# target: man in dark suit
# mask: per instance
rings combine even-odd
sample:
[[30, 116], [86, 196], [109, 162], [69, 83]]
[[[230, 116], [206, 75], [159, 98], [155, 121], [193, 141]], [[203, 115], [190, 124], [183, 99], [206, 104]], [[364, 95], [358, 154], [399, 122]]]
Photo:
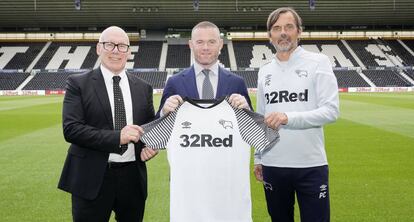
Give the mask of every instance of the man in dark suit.
[[251, 103], [245, 83], [242, 78], [219, 66], [218, 57], [223, 45], [223, 41], [220, 37], [220, 33], [218, 27], [214, 24], [207, 21], [198, 23], [193, 29], [189, 45], [194, 55], [195, 62], [193, 66], [169, 78], [164, 89], [157, 116], [162, 116], [174, 110], [177, 106], [183, 102], [182, 98], [187, 97], [195, 99], [210, 99], [219, 98], [224, 96], [228, 96], [232, 105], [237, 108], [248, 108], [252, 109]]
[[74, 221], [108, 221], [113, 210], [118, 221], [142, 221], [147, 193], [147, 177], [145, 161], [157, 153], [148, 149], [144, 157], [143, 145], [139, 140], [143, 132], [141, 125], [150, 121], [154, 118], [152, 87], [148, 84], [134, 76], [126, 73], [125, 66], [131, 51], [129, 47], [129, 37], [120, 27], [112, 26], [103, 31], [97, 44], [97, 53], [101, 59], [101, 64], [100, 68], [81, 74], [70, 76], [67, 81], [66, 92], [63, 104], [63, 126], [64, 136], [70, 145], [59, 183], [59, 188], [72, 194], [72, 215]]

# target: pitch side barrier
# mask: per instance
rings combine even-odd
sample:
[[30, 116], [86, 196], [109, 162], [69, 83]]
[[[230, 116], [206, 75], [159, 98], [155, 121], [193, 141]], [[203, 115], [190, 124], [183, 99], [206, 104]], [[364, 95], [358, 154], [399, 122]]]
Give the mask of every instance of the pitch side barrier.
[[[414, 86], [409, 87], [355, 87], [339, 88], [339, 92], [348, 93], [365, 93], [363, 92], [372, 93], [377, 93], [375, 92], [384, 93], [393, 93], [414, 92]], [[60, 95], [64, 95], [66, 90], [60, 89], [55, 90], [0, 90], [0, 96], [37, 96]], [[402, 67], [369, 67], [369, 69], [374, 70], [392, 70], [396, 71], [407, 70], [414, 70], [414, 66], [404, 66]], [[333, 70], [360, 70], [360, 67], [333, 67]], [[81, 72], [88, 71], [88, 69], [82, 70], [71, 70], [65, 69], [67, 70], [46, 70], [50, 72], [56, 71], [55, 72], [63, 71], [77, 73]], [[128, 71], [139, 71], [143, 72], [154, 71], [157, 69], [128, 69]], [[155, 94], [162, 94], [164, 89], [154, 89], [153, 92]], [[257, 88], [248, 88], [249, 93], [256, 94], [257, 92]], [[1, 72], [17, 72], [14, 70], [1, 70]], [[250, 70], [249, 68], [245, 70]], [[40, 71], [39, 69], [35, 71]], [[18, 71], [22, 70], [17, 70]]]
[[[339, 92], [344, 93], [395, 93], [414, 92], [414, 87], [350, 87], [348, 88], [339, 88]], [[64, 95], [66, 90], [0, 90], [0, 96], [41, 96], [60, 95]], [[162, 94], [164, 89], [154, 89], [153, 92], [155, 94]], [[256, 94], [258, 90], [255, 88], [248, 88], [249, 93]]]

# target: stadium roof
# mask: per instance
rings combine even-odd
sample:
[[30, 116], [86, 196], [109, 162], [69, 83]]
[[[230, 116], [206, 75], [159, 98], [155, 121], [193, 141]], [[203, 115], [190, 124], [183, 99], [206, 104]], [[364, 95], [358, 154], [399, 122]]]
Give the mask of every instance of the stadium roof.
[[[130, 31], [144, 29], [190, 28], [199, 21], [206, 20], [212, 21], [219, 26], [236, 30], [263, 28], [269, 13], [276, 8], [284, 6], [290, 6], [298, 10], [304, 21], [304, 25], [309, 29], [329, 29], [333, 30], [350, 29], [414, 29], [414, 0], [277, 0], [251, 1], [241, 0], [175, 0], [167, 1], [154, 0], [148, 1], [132, 0], [6, 0], [0, 0], [0, 32], [15, 31], [40, 31], [44, 30], [51, 31], [95, 31], [111, 25], [118, 25], [124, 27]], [[309, 5], [309, 1], [316, 2], [313, 11]], [[76, 7], [76, 1], [80, 2], [78, 9]]]

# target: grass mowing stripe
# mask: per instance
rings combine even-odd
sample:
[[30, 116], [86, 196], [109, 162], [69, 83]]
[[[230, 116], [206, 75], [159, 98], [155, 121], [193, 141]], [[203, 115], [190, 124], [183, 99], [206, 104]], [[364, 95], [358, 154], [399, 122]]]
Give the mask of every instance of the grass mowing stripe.
[[410, 109], [414, 109], [414, 93], [409, 93], [355, 93], [342, 93], [340, 94], [341, 102], [343, 101], [341, 100], [349, 100], [363, 102], [380, 105], [384, 105], [394, 107], [406, 108]]
[[412, 138], [389, 132], [373, 127], [356, 123], [345, 119], [341, 119], [335, 124], [326, 126], [326, 144], [330, 169], [330, 188], [332, 215], [332, 221], [411, 221], [413, 214], [410, 206], [414, 206], [414, 170], [414, 164], [412, 160], [414, 139]]
[[0, 144], [2, 155], [0, 155], [0, 176], [1, 180], [0, 187], [0, 215], [1, 221], [70, 221], [70, 196], [63, 192], [59, 191], [56, 187], [67, 149], [67, 145], [59, 133], [61, 126], [59, 124], [51, 127], [39, 130], [33, 130], [32, 132], [3, 141]]
[[[51, 103], [49, 104], [37, 105], [23, 108], [4, 111], [0, 111], [0, 131], [0, 141], [18, 136], [27, 133], [29, 133], [35, 130], [51, 126], [56, 124], [61, 123], [61, 103]], [[63, 132], [60, 128], [58, 132]]]
[[42, 97], [26, 97], [18, 98], [20, 97], [15, 97], [12, 99], [5, 99], [1, 97], [0, 98], [0, 111], [3, 111], [16, 109], [28, 107], [36, 105], [40, 105], [53, 103], [57, 103], [61, 104], [63, 100], [63, 96], [46, 96]]
[[414, 114], [413, 110], [404, 108], [388, 106], [389, 105], [382, 105], [346, 100], [341, 100], [341, 117], [356, 122], [372, 126], [395, 133], [397, 133], [414, 138]]

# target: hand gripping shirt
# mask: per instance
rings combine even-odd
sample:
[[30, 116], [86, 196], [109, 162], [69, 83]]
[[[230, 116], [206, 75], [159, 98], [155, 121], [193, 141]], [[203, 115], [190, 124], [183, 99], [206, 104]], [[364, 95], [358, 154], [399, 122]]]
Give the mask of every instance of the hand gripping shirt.
[[[274, 146], [279, 137], [278, 132], [267, 127], [263, 122], [263, 116], [245, 109], [234, 109], [229, 103], [227, 99], [222, 99], [218, 101], [194, 100], [185, 99], [183, 104], [167, 116], [142, 126], [145, 132], [141, 139], [149, 148], [160, 149], [166, 148], [170, 169], [170, 222], [252, 222], [251, 211], [250, 176], [250, 146], [254, 146], [257, 153]], [[198, 102], [216, 102], [205, 107]]]

